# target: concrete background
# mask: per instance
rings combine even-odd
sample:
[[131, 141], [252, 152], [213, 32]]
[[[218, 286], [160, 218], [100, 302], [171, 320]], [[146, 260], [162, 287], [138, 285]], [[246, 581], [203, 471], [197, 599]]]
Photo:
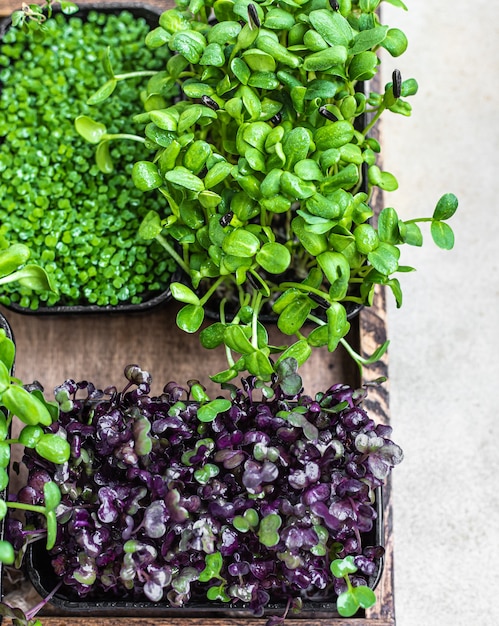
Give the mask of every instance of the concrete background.
[[392, 69], [399, 68], [404, 78], [416, 77], [421, 89], [411, 100], [414, 114], [409, 118], [387, 115], [383, 124], [384, 168], [398, 176], [399, 191], [385, 195], [385, 206], [394, 206], [405, 219], [431, 213], [438, 198], [448, 190], [458, 195], [461, 206], [451, 222], [457, 238], [453, 252], [442, 252], [433, 245], [427, 229], [424, 249], [403, 250], [402, 262], [417, 267], [417, 273], [403, 275], [404, 306], [397, 311], [391, 298], [389, 311], [391, 412], [395, 439], [404, 449], [406, 458], [394, 471], [395, 597], [398, 626], [496, 626], [499, 622], [499, 605], [496, 600], [498, 573], [499, 492], [495, 482], [499, 468], [499, 423], [497, 412], [499, 299], [498, 260], [493, 256], [499, 241], [499, 215], [497, 197], [499, 129], [497, 95], [499, 72], [499, 4], [484, 1], [446, 0], [406, 0], [408, 13], [383, 2], [383, 23], [401, 28], [409, 38], [409, 49], [400, 59], [384, 58], [384, 79], [390, 81]]

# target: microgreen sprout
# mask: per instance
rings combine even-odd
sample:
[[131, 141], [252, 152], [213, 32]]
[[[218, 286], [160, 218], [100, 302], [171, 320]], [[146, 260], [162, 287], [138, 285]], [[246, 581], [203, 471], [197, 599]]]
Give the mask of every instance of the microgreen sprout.
[[[173, 296], [183, 304], [177, 317], [178, 327], [189, 333], [199, 333], [202, 347], [224, 348], [228, 367], [212, 376], [215, 382], [226, 382], [246, 372], [268, 383], [282, 359], [293, 357], [300, 366], [322, 345], [332, 352], [343, 344], [360, 368], [383, 355], [386, 343], [364, 359], [347, 342], [351, 316], [359, 307], [372, 305], [377, 284], [392, 290], [397, 306], [402, 306], [402, 289], [397, 274], [413, 270], [401, 263], [401, 245], [422, 245], [421, 223], [429, 221], [432, 240], [444, 250], [453, 247], [453, 233], [447, 222], [458, 206], [456, 197], [445, 193], [431, 217], [402, 220], [393, 207], [385, 207], [376, 221], [372, 204], [375, 190], [392, 191], [399, 185], [395, 176], [381, 168], [378, 157], [381, 147], [371, 133], [383, 113], [411, 115], [410, 97], [417, 93], [417, 82], [392, 70], [392, 80], [378, 94], [369, 83], [380, 72], [382, 49], [395, 59], [405, 52], [408, 42], [402, 30], [382, 24], [377, 11], [380, 2], [304, 2], [297, 6], [236, 1], [227, 5], [216, 4], [211, 12], [203, 0], [188, 5], [178, 0], [175, 7], [164, 12], [147, 42], [155, 51], [165, 47], [173, 54], [156, 78], [170, 96], [134, 116], [151, 151], [151, 157], [134, 164], [133, 181], [144, 193], [159, 192], [165, 200], [164, 211], [152, 211], [145, 217], [138, 236], [161, 245], [186, 273], [186, 280], [172, 285]], [[271, 311], [284, 338], [279, 345], [270, 345], [263, 318]], [[201, 330], [206, 312], [215, 300], [219, 319]], [[144, 94], [146, 104], [156, 95], [150, 84]]]
[[[68, 461], [71, 448], [61, 432], [45, 432], [44, 427], [50, 427], [57, 418], [58, 410], [57, 405], [46, 402], [41, 392], [34, 390], [28, 391], [22, 383], [9, 374], [13, 366], [15, 354], [15, 344], [6, 334], [5, 329], [0, 329], [0, 409], [0, 483], [0, 491], [5, 490], [9, 483], [9, 469], [12, 445], [19, 444], [33, 450], [41, 458], [56, 464], [62, 464]], [[61, 493], [57, 484], [45, 478], [38, 497], [34, 500], [29, 496], [16, 501], [0, 498], [0, 518], [4, 519], [9, 509], [17, 509], [44, 517], [45, 523], [46, 546], [48, 550], [55, 544], [57, 529], [56, 511], [61, 499]], [[9, 541], [3, 540], [0, 543], [0, 561], [11, 565], [15, 560], [14, 548]], [[12, 418], [17, 417], [24, 425], [17, 438], [10, 437]]]
[[342, 578], [346, 584], [346, 590], [339, 594], [337, 602], [338, 611], [341, 616], [348, 617], [354, 616], [360, 608], [366, 609], [374, 605], [376, 601], [376, 596], [372, 589], [364, 585], [353, 586], [349, 576], [357, 571], [357, 567], [353, 556], [348, 556], [342, 559], [337, 559], [332, 562], [330, 566], [332, 574], [337, 578]]
[[40, 611], [40, 610], [46, 606], [62, 585], [62, 582], [57, 584], [51, 592], [35, 606], [25, 612], [20, 608], [11, 606], [5, 602], [0, 602], [0, 616], [3, 618], [12, 619], [12, 626], [43, 626], [41, 621], [35, 617]]
[[[183, 386], [169, 381], [159, 396], [150, 395], [151, 376], [137, 365], [126, 366], [126, 383], [121, 391], [112, 385], [102, 392], [88, 381], [67, 380], [54, 391], [62, 403], [57, 424], [66, 434], [72, 453], [63, 467], [39, 457], [33, 447], [26, 447], [24, 461], [29, 470], [26, 488], [37, 492], [41, 470], [59, 487], [60, 515], [56, 542], [48, 557], [58, 575], [49, 575], [51, 586], [64, 579], [60, 594], [101, 597], [132, 592], [135, 597], [180, 608], [194, 598], [242, 605], [261, 618], [268, 604], [282, 604], [284, 614], [269, 618], [269, 623], [282, 624], [287, 616], [306, 604], [309, 596], [324, 603], [351, 606], [343, 600], [345, 589], [362, 606], [366, 606], [364, 587], [374, 584], [383, 553], [374, 530], [380, 504], [380, 490], [391, 468], [402, 460], [402, 451], [390, 440], [391, 428], [376, 424], [361, 406], [368, 389], [355, 390], [346, 385], [337, 384], [311, 398], [301, 390], [288, 394], [275, 374], [269, 384], [272, 394], [262, 394], [257, 377], [244, 378], [240, 387], [230, 384], [221, 389], [228, 397], [211, 399], [197, 380]], [[356, 575], [352, 582], [337, 581], [338, 567], [330, 569], [331, 555], [355, 559]], [[48, 555], [35, 543], [30, 546], [34, 563]], [[137, 453], [146, 438], [150, 441], [146, 455]], [[295, 375], [295, 367], [283, 361], [281, 369]], [[49, 495], [49, 506], [55, 506], [59, 498]], [[144, 419], [150, 427], [136, 429]], [[112, 473], [112, 483], [104, 478]]]
[[3, 239], [3, 249], [0, 250], [0, 285], [5, 285], [13, 283], [26, 287], [35, 291], [39, 291], [44, 290], [56, 293], [57, 290], [51, 276], [45, 269], [38, 265], [33, 263], [28, 263], [31, 253], [30, 249], [25, 245], [20, 243], [8, 245]]
[[[30, 3], [30, 4], [23, 2], [21, 9], [13, 12], [11, 17], [13, 27], [19, 27], [26, 31], [43, 36], [43, 27], [46, 20], [52, 16], [54, 4], [58, 4], [52, 0], [45, 0], [45, 4], [41, 5]], [[60, 9], [64, 14], [69, 15], [73, 14], [78, 10], [78, 6], [73, 2], [66, 0], [59, 1]]]

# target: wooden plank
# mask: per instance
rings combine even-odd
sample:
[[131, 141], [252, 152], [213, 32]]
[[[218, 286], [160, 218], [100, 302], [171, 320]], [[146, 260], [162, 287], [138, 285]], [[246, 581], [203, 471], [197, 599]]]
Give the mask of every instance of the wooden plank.
[[[136, 363], [151, 372], [153, 379], [153, 393], [160, 393], [164, 385], [171, 380], [183, 385], [192, 378], [199, 379], [213, 396], [220, 392], [220, 388], [209, 380], [209, 375], [226, 367], [223, 349], [200, 350], [198, 335], [185, 334], [174, 324], [178, 306], [174, 301], [156, 310], [145, 313], [123, 314], [94, 314], [74, 316], [40, 316], [15, 313], [0, 307], [12, 326], [17, 347], [16, 374], [26, 383], [38, 379], [48, 392], [68, 378], [79, 380], [89, 380], [100, 388], [113, 384], [119, 387], [124, 382], [123, 369], [127, 364]], [[325, 389], [336, 381], [356, 383], [357, 372], [354, 365], [346, 357], [341, 349], [332, 356], [325, 350], [318, 350], [303, 368], [302, 375], [308, 394]], [[282, 336], [270, 329], [270, 338], [282, 344]]]

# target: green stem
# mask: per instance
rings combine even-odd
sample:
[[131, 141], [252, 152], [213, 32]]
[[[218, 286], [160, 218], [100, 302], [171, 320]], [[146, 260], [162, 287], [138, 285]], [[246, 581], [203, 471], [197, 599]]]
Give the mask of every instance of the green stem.
[[[365, 359], [354, 350], [343, 337], [342, 339], [341, 337], [340, 342], [358, 366], [360, 371], [360, 374], [362, 377], [363, 367], [364, 364], [368, 363], [369, 359]], [[323, 326], [327, 323], [315, 316], [309, 313], [308, 318], [309, 320], [314, 322], [319, 326]]]
[[142, 137], [137, 135], [125, 133], [117, 133], [115, 134], [106, 134], [103, 140], [106, 141], [117, 139], [124, 139], [133, 140], [138, 142], [145, 143], [146, 139]]
[[202, 306], [206, 303], [216, 290], [220, 284], [224, 281], [225, 277], [221, 275], [215, 282], [204, 295], [199, 301], [199, 305]]
[[405, 223], [408, 224], [408, 223], [427, 222], [433, 222], [435, 218], [431, 217], [426, 217], [428, 218], [413, 218], [409, 220], [405, 220], [404, 224]]
[[153, 76], [157, 74], [157, 71], [153, 70], [142, 70], [138, 71], [119, 74], [114, 75], [114, 79], [119, 80], [124, 80], [130, 78], [145, 76]]
[[8, 501], [4, 503], [10, 508], [17, 509], [25, 511], [30, 511], [38, 513], [45, 515], [46, 511], [46, 508], [42, 506], [26, 504], [18, 502]]
[[312, 314], [309, 314], [306, 318], [315, 323], [319, 326], [325, 326], [326, 324], [326, 322]]
[[[232, 356], [232, 353], [229, 347], [225, 343], [224, 346], [227, 362], [229, 369], [233, 368], [235, 362]], [[221, 300], [220, 311], [220, 320], [222, 324], [226, 324], [225, 313], [225, 304], [226, 300], [225, 298]], [[238, 323], [238, 321], [236, 322], [237, 315], [232, 322], [233, 323]]]
[[377, 111], [377, 112], [371, 121], [364, 129], [362, 133], [365, 137], [368, 133], [373, 127], [377, 122], [386, 108], [384, 104], [381, 104]]
[[176, 203], [170, 193], [163, 187], [159, 187], [159, 190], [162, 195], [166, 198], [173, 213], [176, 217], [180, 217], [180, 212], [178, 204]]
[[322, 298], [330, 304], [330, 300], [328, 298], [328, 294], [321, 290], [302, 283], [288, 282], [279, 284], [279, 289], [296, 288], [302, 291], [306, 291], [307, 292], [312, 293]]
[[343, 577], [345, 581], [347, 586], [347, 590], [350, 592], [352, 591], [353, 587], [348, 574], [347, 574]]
[[362, 372], [362, 368], [365, 362], [365, 359], [354, 350], [343, 337], [342, 339], [341, 337], [340, 342], [359, 367], [360, 369], [361, 374]]
[[171, 246], [169, 242], [161, 234], [157, 234], [155, 238], [177, 263], [183, 270], [188, 276], [190, 272], [189, 267], [180, 256], [176, 251], [173, 246]]
[[251, 342], [254, 348], [258, 350], [258, 329], [257, 331], [258, 316], [261, 306], [262, 296], [261, 292], [257, 291], [256, 295], [253, 308], [252, 323], [252, 333]]

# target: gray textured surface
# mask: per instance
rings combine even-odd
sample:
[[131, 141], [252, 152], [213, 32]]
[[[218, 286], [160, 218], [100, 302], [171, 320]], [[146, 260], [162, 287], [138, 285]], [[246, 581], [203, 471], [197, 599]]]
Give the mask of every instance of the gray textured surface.
[[417, 273], [402, 276], [405, 302], [401, 310], [389, 309], [391, 404], [394, 437], [405, 448], [406, 460], [394, 471], [395, 549], [395, 590], [397, 622], [400, 626], [496, 626], [499, 622], [499, 606], [495, 598], [499, 577], [498, 568], [499, 493], [495, 483], [499, 467], [499, 424], [495, 391], [499, 372], [498, 348], [499, 298], [498, 262], [495, 256], [499, 241], [499, 215], [497, 200], [499, 124], [497, 99], [499, 70], [499, 4], [476, 0], [472, 3], [464, 0], [407, 0], [409, 13], [384, 5], [384, 23], [401, 27], [409, 37], [410, 47], [401, 59], [385, 59], [385, 80], [390, 80], [391, 71], [397, 66], [405, 77], [415, 76], [420, 84], [411, 118], [387, 117], [383, 125], [384, 168], [398, 175], [400, 190], [386, 196], [385, 205], [395, 207], [404, 218], [431, 210], [440, 195], [451, 190], [460, 198], [460, 209], [451, 222], [457, 236], [454, 252], [442, 252], [435, 248], [427, 235], [427, 248], [404, 251], [401, 262], [417, 266]]

